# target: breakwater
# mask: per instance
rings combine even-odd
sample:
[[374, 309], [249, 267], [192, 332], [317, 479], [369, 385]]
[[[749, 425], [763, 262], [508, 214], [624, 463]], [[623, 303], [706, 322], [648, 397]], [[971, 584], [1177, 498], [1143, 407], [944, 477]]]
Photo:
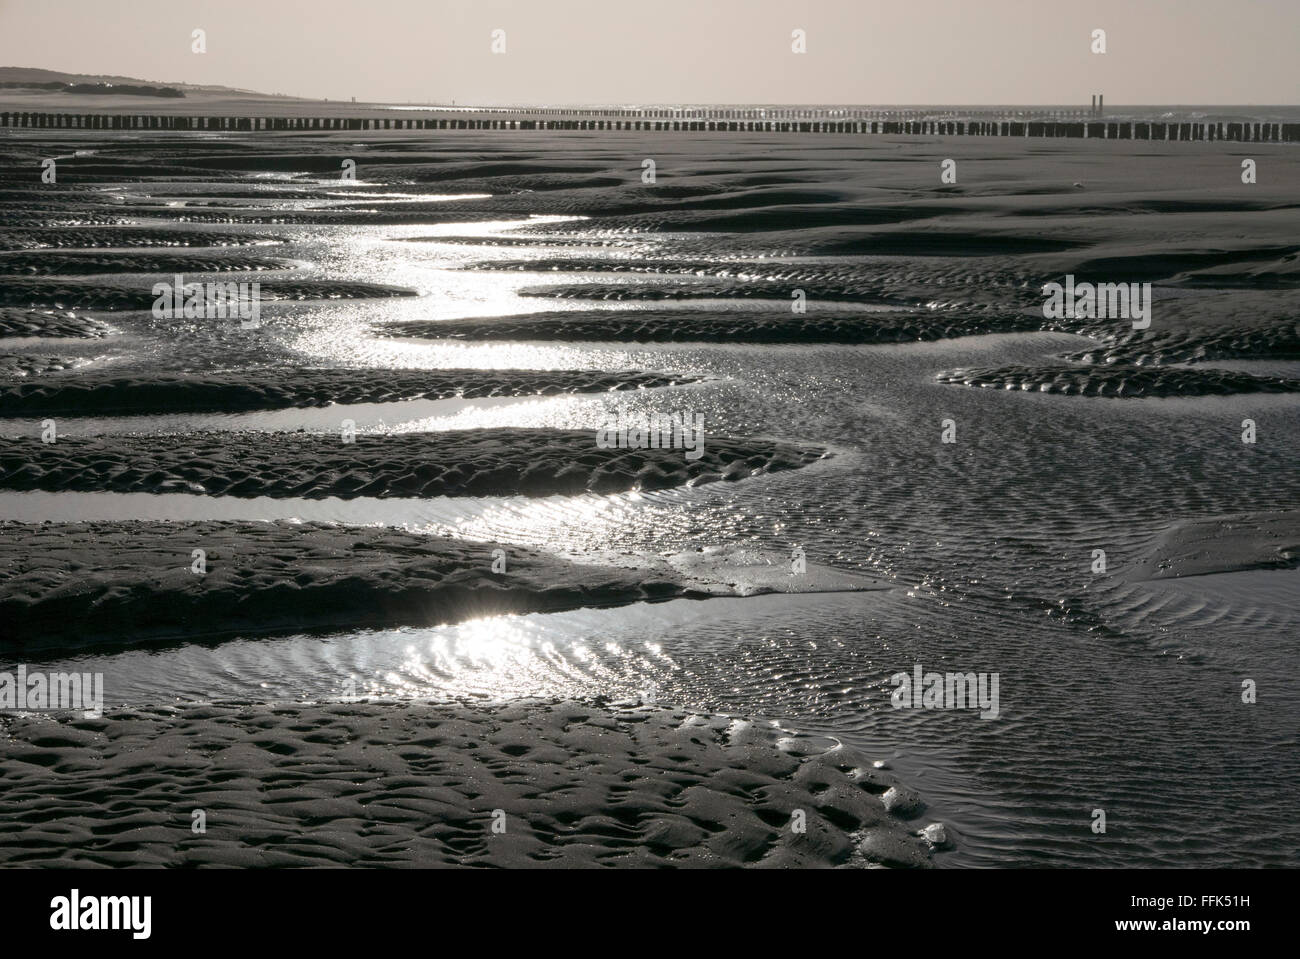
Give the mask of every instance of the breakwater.
[[883, 135], [975, 136], [1183, 141], [1300, 142], [1300, 123], [1262, 122], [1166, 122], [1072, 118], [1040, 119], [908, 117], [896, 114], [872, 115], [866, 110], [646, 109], [574, 110], [513, 109], [499, 108], [421, 116], [210, 116], [0, 111], [0, 128], [38, 129], [317, 132], [334, 131], [467, 130], [611, 131], [839, 134]]

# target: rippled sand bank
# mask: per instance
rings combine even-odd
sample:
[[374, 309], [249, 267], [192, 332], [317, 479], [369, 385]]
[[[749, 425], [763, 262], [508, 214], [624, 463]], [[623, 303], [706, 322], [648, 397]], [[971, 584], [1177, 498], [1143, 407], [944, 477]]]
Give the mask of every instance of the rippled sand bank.
[[938, 382], [985, 388], [1118, 398], [1214, 396], [1244, 393], [1300, 393], [1300, 379], [1256, 375], [1239, 371], [1120, 365], [1102, 366], [1017, 366], [943, 371], [935, 375]]
[[234, 635], [269, 635], [410, 624], [432, 625], [509, 612], [546, 611], [708, 595], [702, 586], [668, 572], [577, 565], [533, 549], [415, 534], [388, 528], [286, 523], [120, 523], [0, 524], [0, 608], [7, 628], [0, 649], [5, 658], [34, 650], [194, 641]]
[[0, 309], [0, 337], [27, 337], [91, 339], [107, 336], [112, 332], [112, 328], [99, 320], [65, 311], [61, 312], [30, 310], [6, 307]]
[[[582, 866], [700, 867], [923, 866], [950, 837], [900, 817], [919, 815], [924, 805], [859, 753], [827, 739], [803, 736], [730, 718], [656, 708], [526, 700], [503, 706], [362, 703], [323, 705], [192, 705], [111, 712], [100, 718], [0, 717], [7, 744], [3, 761], [6, 815], [0, 819], [0, 861], [9, 866]], [[204, 831], [191, 831], [201, 811]]]
[[402, 322], [376, 326], [377, 335], [403, 338], [452, 339], [470, 341], [528, 340], [649, 342], [818, 343], [869, 344], [917, 342], [993, 332], [1014, 332], [1040, 329], [1039, 320], [1014, 313], [999, 317], [923, 312], [819, 312], [800, 314], [772, 309], [762, 312], [646, 309], [549, 312], [470, 321]]
[[87, 439], [61, 438], [52, 444], [26, 436], [0, 446], [0, 489], [93, 492], [184, 492], [243, 497], [289, 497], [563, 495], [657, 489], [741, 479], [754, 475], [800, 468], [828, 455], [825, 449], [759, 439], [706, 437], [700, 457], [688, 460], [686, 449], [598, 448], [595, 431], [502, 428], [424, 433], [358, 434], [348, 443], [339, 435], [250, 433], [131, 435]]
[[[0, 292], [0, 304], [18, 307], [115, 311], [120, 310], [151, 310], [159, 297], [150, 290], [117, 285], [74, 282], [58, 284], [37, 280], [7, 278]], [[375, 284], [331, 281], [267, 281], [257, 280], [261, 297], [270, 300], [348, 299], [416, 295], [413, 290]]]
[[572, 393], [593, 393], [667, 387], [692, 380], [640, 372], [604, 373], [599, 371], [461, 370], [410, 371], [381, 370], [280, 369], [275, 371], [214, 374], [141, 374], [124, 377], [93, 373], [71, 378], [37, 380], [0, 387], [0, 417], [55, 415], [77, 416], [191, 412], [223, 412], [430, 399], [544, 396]]

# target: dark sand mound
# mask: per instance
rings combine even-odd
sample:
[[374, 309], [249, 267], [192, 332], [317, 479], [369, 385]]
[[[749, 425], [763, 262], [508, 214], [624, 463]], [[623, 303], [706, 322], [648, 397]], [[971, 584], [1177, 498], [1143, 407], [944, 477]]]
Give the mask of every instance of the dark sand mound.
[[[153, 140], [143, 139], [130, 142], [111, 141], [113, 134], [102, 131], [86, 131], [86, 139], [75, 146], [95, 146], [96, 153], [86, 156], [60, 156], [58, 163], [59, 189], [79, 190], [99, 183], [117, 187], [125, 183], [151, 182], [156, 178], [188, 178], [208, 180], [225, 177], [186, 162], [174, 139], [168, 142], [166, 132], [154, 131]], [[47, 142], [48, 146], [65, 150], [71, 145], [64, 134], [54, 133], [55, 139]], [[201, 147], [205, 150], [222, 150], [224, 145], [216, 141], [209, 141]]]
[[[601, 172], [606, 165], [598, 161], [565, 161], [553, 159], [554, 153], [514, 149], [508, 144], [499, 144], [471, 160], [466, 160], [466, 150], [458, 145], [437, 146], [432, 140], [379, 142], [367, 133], [347, 132], [342, 139], [368, 141], [357, 159], [368, 179], [384, 182], [437, 182], [511, 175], [574, 174], [577, 180], [590, 173]], [[308, 178], [336, 179], [339, 175], [339, 157], [346, 154], [346, 145], [341, 145], [336, 138], [314, 144], [300, 141], [293, 143], [295, 151], [279, 150], [257, 137], [251, 137], [236, 151], [225, 151], [222, 156], [203, 155], [197, 152], [184, 156], [185, 162], [197, 169], [251, 173], [272, 171], [296, 173]]]
[[611, 283], [602, 281], [529, 287], [519, 291], [524, 295], [570, 299], [593, 299], [636, 302], [691, 299], [740, 300], [759, 298], [789, 301], [797, 290], [802, 291], [812, 310], [818, 302], [874, 303], [939, 309], [998, 310], [1036, 308], [1041, 315], [1041, 283], [1029, 273], [989, 268], [980, 258], [896, 257], [778, 260], [754, 256], [741, 259], [717, 256], [725, 251], [717, 249], [710, 258], [682, 258], [680, 249], [655, 258], [549, 257], [532, 260], [480, 261], [464, 268], [476, 271], [526, 271], [546, 274], [627, 273], [693, 278], [689, 281]]
[[[776, 260], [752, 256], [745, 259], [728, 258], [684, 259], [665, 250], [662, 255], [652, 257], [600, 257], [554, 256], [523, 260], [485, 260], [467, 265], [464, 269], [497, 272], [502, 271], [588, 273], [636, 273], [742, 279], [749, 281], [815, 283], [865, 284], [875, 282], [874, 288], [883, 289], [878, 278], [882, 266], [893, 266], [878, 259], [865, 260], [801, 260], [797, 262]], [[984, 282], [991, 280], [990, 271], [980, 266], [979, 273]], [[1005, 282], [1007, 277], [997, 277]]]
[[[180, 201], [189, 206], [223, 205], [229, 203], [245, 203], [250, 200], [265, 202], [283, 200], [315, 200], [320, 198], [320, 188], [316, 183], [286, 184], [279, 188], [273, 188], [266, 185], [254, 186], [242, 179], [207, 182], [201, 195], [187, 191], [182, 193], [172, 190], [170, 180], [144, 181], [145, 189], [132, 191], [132, 195], [125, 200], [128, 210], [137, 204], [155, 205], [160, 201]], [[358, 197], [369, 196], [369, 191], [354, 185], [346, 186], [350, 195]]]
[[[644, 186], [632, 176], [608, 185], [617, 189], [593, 190], [594, 184], [575, 178], [569, 185], [572, 189], [552, 189], [539, 197], [520, 192], [502, 195], [500, 186], [495, 183], [484, 188], [496, 194], [492, 198], [473, 201], [476, 207], [507, 216], [515, 216], [522, 212], [534, 212], [555, 215], [579, 215], [597, 218], [601, 227], [613, 223], [618, 228], [642, 228], [665, 217], [694, 217], [716, 211], [765, 211], [783, 208], [802, 209], [842, 204], [845, 198], [841, 191], [822, 189], [747, 191], [735, 192], [718, 183]], [[643, 215], [654, 219], [643, 221]]]
[[939, 382], [989, 388], [1120, 398], [1228, 395], [1242, 393], [1300, 393], [1300, 380], [1255, 375], [1236, 371], [1114, 365], [1108, 366], [1031, 367], [1025, 366], [947, 370], [935, 375]]
[[126, 435], [92, 439], [62, 438], [50, 445], [28, 437], [0, 444], [0, 489], [60, 491], [189, 492], [249, 498], [262, 496], [314, 498], [545, 495], [569, 495], [658, 489], [728, 480], [801, 467], [827, 455], [824, 450], [758, 439], [734, 439], [706, 436], [704, 456], [694, 461], [686, 460], [682, 449], [599, 449], [595, 430], [483, 429], [432, 433], [358, 434], [353, 443], [342, 443], [340, 435], [245, 433], [140, 436]]
[[600, 228], [672, 232], [755, 233], [771, 231], [820, 229], [826, 227], [874, 226], [904, 223], [933, 218], [961, 211], [953, 205], [934, 205], [920, 202], [905, 206], [842, 204], [824, 203], [751, 207], [737, 211], [717, 212], [698, 210], [651, 212], [629, 215], [600, 216]]
[[28, 310], [4, 306], [0, 311], [0, 337], [87, 338], [97, 338], [106, 336], [113, 332], [111, 327], [101, 321], [67, 312]]
[[[25, 181], [6, 178], [4, 174], [0, 174], [0, 182], [5, 182], [5, 186], [0, 189], [0, 201], [8, 206], [21, 204], [47, 206], [66, 205], [85, 206], [89, 205], [116, 206], [105, 195], [74, 186], [61, 183], [54, 184], [36, 183], [28, 176]], [[13, 157], [5, 156], [0, 158], [13, 162]], [[60, 171], [67, 159], [60, 160]], [[20, 171], [9, 169], [7, 173], [12, 174]]]
[[627, 247], [636, 245], [637, 241], [629, 237], [594, 236], [589, 238], [555, 237], [496, 235], [483, 236], [435, 235], [414, 237], [393, 237], [389, 239], [395, 242], [435, 243], [471, 246], [512, 248], [519, 247], [533, 248], [540, 247]]
[[[775, 299], [787, 309], [794, 290], [802, 290], [811, 310], [819, 300], [933, 309], [993, 310], [1032, 309], [1041, 316], [1041, 273], [1002, 267], [989, 258], [955, 258], [898, 256], [844, 259], [771, 259], [757, 255], [731, 256], [721, 236], [703, 233], [697, 237], [684, 237], [663, 252], [664, 269], [643, 271], [657, 276], [653, 281], [617, 282], [592, 277], [586, 282], [559, 283], [522, 288], [520, 294], [547, 297], [552, 290], [560, 299], [625, 301], [630, 303], [703, 298], [717, 302], [728, 300]], [[557, 267], [538, 271], [561, 280], [563, 258], [556, 257], [545, 265]], [[642, 272], [620, 268], [621, 258], [611, 259], [612, 269], [593, 272]], [[470, 269], [492, 271], [495, 265], [484, 260]], [[598, 258], [587, 261], [596, 268]], [[571, 279], [582, 279], [579, 271]]]
[[1169, 328], [1128, 331], [1108, 339], [1104, 346], [1070, 355], [1071, 360], [1090, 363], [1133, 363], [1141, 365], [1172, 362], [1187, 363], [1233, 359], [1300, 360], [1300, 321], [1282, 320], [1266, 324], [1183, 328]]
[[662, 387], [693, 381], [640, 372], [493, 370], [376, 370], [283, 369], [270, 373], [171, 374], [126, 376], [91, 374], [57, 381], [0, 386], [0, 417], [51, 415], [117, 415], [143, 413], [224, 412], [429, 399], [501, 397], [596, 392]]
[[[501, 272], [638, 273], [673, 275], [692, 275], [765, 280], [795, 278], [812, 272], [825, 273], [828, 269], [819, 264], [791, 264], [740, 260], [684, 260], [666, 256], [651, 258], [544, 257], [524, 260], [487, 260], [469, 264], [462, 268], [467, 270]], [[858, 268], [845, 271], [852, 276], [860, 276], [864, 269]]]
[[[295, 522], [121, 522], [0, 524], [0, 651], [114, 647], [400, 626], [426, 626], [507, 613], [542, 612], [687, 598], [754, 596], [767, 593], [865, 591], [891, 588], [893, 583], [818, 565], [792, 578], [784, 554], [725, 548], [668, 554], [588, 553], [580, 564], [523, 547], [407, 533], [398, 529]], [[493, 572], [497, 549], [505, 550], [506, 570]], [[204, 573], [193, 571], [195, 549], [203, 550]]]
[[[709, 595], [664, 572], [579, 565], [523, 547], [508, 546], [506, 572], [492, 573], [494, 544], [410, 534], [395, 529], [317, 524], [226, 522], [101, 522], [68, 524], [0, 524], [0, 622], [4, 622], [2, 649], [9, 655], [21, 650], [150, 644], [241, 636], [326, 632], [365, 627], [429, 626], [489, 615], [567, 609]], [[207, 573], [200, 575], [191, 569], [193, 549], [204, 550]]]
[[424, 203], [416, 210], [403, 211], [389, 209], [387, 204], [382, 209], [354, 210], [336, 208], [298, 211], [266, 210], [237, 212], [205, 213], [192, 208], [159, 207], [139, 210], [140, 214], [152, 217], [174, 217], [180, 222], [223, 224], [328, 225], [347, 226], [390, 225], [414, 225], [433, 226], [445, 223], [469, 223], [488, 222], [515, 215], [496, 210], [461, 211], [450, 209], [448, 203]]
[[[72, 282], [54, 283], [33, 280], [7, 278], [0, 288], [0, 305], [29, 308], [86, 309], [108, 311], [131, 310], [150, 310], [158, 298], [148, 289]], [[362, 299], [418, 295], [417, 291], [406, 288], [358, 282], [334, 281], [259, 281], [260, 297], [264, 300]]]
[[49, 248], [83, 249], [88, 248], [172, 247], [220, 247], [285, 242], [283, 237], [252, 234], [151, 227], [70, 227], [53, 228], [0, 229], [0, 250], [29, 250]]
[[38, 275], [79, 275], [125, 273], [192, 273], [197, 274], [233, 271], [280, 270], [293, 269], [296, 264], [289, 260], [243, 253], [219, 256], [152, 255], [57, 253], [44, 251], [37, 253], [17, 253], [0, 255], [0, 273]]
[[833, 239], [829, 237], [802, 245], [805, 255], [831, 256], [886, 255], [924, 257], [982, 257], [1064, 252], [1088, 245], [1088, 241], [1060, 237], [1008, 234], [986, 231], [929, 231], [895, 230], [845, 236]]
[[1274, 261], [1264, 266], [1244, 268], [1238, 267], [1208, 269], [1201, 272], [1183, 275], [1178, 278], [1179, 285], [1195, 289], [1216, 290], [1292, 290], [1300, 288], [1300, 257], [1294, 254], [1279, 261]]
[[519, 295], [561, 299], [641, 302], [698, 299], [774, 299], [790, 302], [796, 289], [802, 289], [808, 301], [869, 303], [883, 305], [907, 305], [887, 296], [880, 285], [865, 282], [849, 285], [798, 286], [778, 283], [740, 283], [720, 285], [715, 283], [646, 285], [636, 284], [603, 284], [597, 283], [527, 287], [519, 290]]
[[937, 312], [876, 312], [857, 315], [847, 312], [793, 314], [788, 310], [730, 311], [723, 313], [683, 310], [640, 310], [549, 312], [480, 320], [396, 322], [375, 327], [380, 336], [473, 340], [563, 340], [645, 342], [818, 343], [873, 344], [925, 341], [996, 332], [1018, 332], [1042, 329], [1042, 319], [1028, 314], [978, 315]]
[[21, 377], [36, 374], [44, 374], [70, 370], [90, 362], [83, 358], [62, 356], [23, 354], [0, 354], [0, 376]]
[[132, 219], [122, 215], [118, 207], [114, 213], [94, 213], [78, 207], [56, 208], [67, 212], [52, 212], [52, 206], [44, 205], [37, 207], [12, 207], [0, 208], [0, 232], [4, 232], [4, 228], [15, 227], [30, 228], [34, 227], [53, 228], [104, 226], [123, 226], [132, 223]]
[[1132, 569], [1131, 578], [1141, 580], [1173, 578], [1256, 569], [1288, 569], [1300, 566], [1300, 511], [1283, 511], [1236, 514], [1174, 523], [1138, 560]]
[[[1169, 279], [1216, 267], [1237, 266], [1264, 261], [1274, 261], [1296, 256], [1298, 248], [1294, 246], [1251, 246], [1238, 249], [1186, 250], [1160, 253], [1136, 252], [1130, 255], [1098, 257], [1080, 262], [1074, 270], [1077, 283], [1098, 278], [1105, 282], [1145, 282]], [[1194, 282], [1197, 278], [1183, 276], [1183, 281]], [[1223, 274], [1212, 277], [1218, 282], [1225, 278]], [[1202, 282], [1209, 282], [1210, 277], [1201, 277]]]
[[[0, 862], [7, 866], [479, 866], [689, 866], [698, 867], [925, 866], [931, 847], [885, 808], [881, 795], [895, 784], [860, 753], [832, 740], [765, 728], [736, 719], [660, 709], [524, 700], [506, 705], [394, 703], [259, 706], [197, 705], [114, 711], [101, 718], [2, 717], [6, 815], [0, 822]], [[206, 812], [206, 832], [190, 831], [195, 809]], [[795, 809], [806, 816], [806, 833], [791, 829]], [[493, 833], [493, 810], [504, 812], [505, 832]]]
[[1222, 199], [1168, 198], [1155, 197], [1144, 198], [1127, 195], [1119, 195], [1111, 198], [1090, 197], [1072, 203], [1050, 203], [1027, 206], [1016, 213], [1021, 216], [1044, 217], [1078, 217], [1127, 216], [1157, 214], [1234, 214], [1292, 210], [1297, 208], [1297, 203], [1281, 200], [1251, 200], [1228, 196]]

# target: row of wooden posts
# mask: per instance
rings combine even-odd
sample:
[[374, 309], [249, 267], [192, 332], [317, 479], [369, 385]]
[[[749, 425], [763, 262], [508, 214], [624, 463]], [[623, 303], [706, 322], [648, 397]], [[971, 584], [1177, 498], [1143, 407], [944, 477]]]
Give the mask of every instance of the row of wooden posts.
[[1024, 120], [988, 119], [696, 119], [685, 117], [666, 119], [628, 119], [611, 116], [533, 116], [525, 115], [474, 115], [425, 118], [266, 117], [78, 114], [62, 113], [0, 112], [0, 127], [30, 129], [214, 131], [364, 131], [387, 130], [523, 130], [749, 132], [999, 136], [1190, 141], [1300, 142], [1300, 123], [1250, 122], [1195, 123], [1187, 122]]

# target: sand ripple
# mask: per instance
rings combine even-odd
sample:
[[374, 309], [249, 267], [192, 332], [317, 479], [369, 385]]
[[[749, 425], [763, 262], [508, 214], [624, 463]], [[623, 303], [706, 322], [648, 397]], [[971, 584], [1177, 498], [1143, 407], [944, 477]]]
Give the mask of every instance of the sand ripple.
[[1283, 320], [1265, 325], [1221, 325], [1213, 327], [1199, 326], [1191, 329], [1167, 328], [1157, 331], [1125, 332], [1108, 340], [1104, 347], [1087, 350], [1071, 356], [1073, 360], [1091, 363], [1134, 363], [1140, 365], [1169, 362], [1198, 362], [1212, 360], [1241, 359], [1300, 360], [1300, 324], [1293, 320]]
[[0, 337], [94, 338], [104, 337], [112, 332], [112, 328], [98, 320], [68, 312], [28, 310], [10, 307], [0, 307]]
[[69, 356], [40, 355], [23, 353], [21, 354], [0, 354], [0, 376], [21, 377], [51, 373], [73, 369], [89, 361]]
[[378, 403], [417, 399], [479, 398], [595, 392], [663, 387], [693, 381], [688, 377], [670, 377], [636, 371], [609, 373], [596, 371], [468, 370], [405, 371], [401, 370], [285, 369], [268, 372], [117, 376], [97, 373], [70, 379], [0, 386], [0, 417], [47, 415], [116, 415], [158, 412], [235, 412], [247, 410], [320, 407], [336, 404]]
[[[3, 767], [7, 815], [0, 822], [0, 861], [6, 865], [305, 866], [696, 866], [925, 866], [931, 846], [887, 807], [882, 799], [894, 782], [870, 767], [867, 757], [832, 740], [774, 730], [729, 717], [598, 703], [524, 701], [503, 706], [447, 704], [193, 705], [113, 712], [100, 719], [0, 718], [7, 745]], [[205, 812], [205, 832], [191, 832], [194, 810]], [[806, 832], [793, 830], [796, 809], [806, 818]], [[494, 810], [505, 831], [493, 832]]]
[[1300, 393], [1300, 380], [1255, 375], [1238, 371], [1113, 365], [1098, 367], [1007, 366], [1003, 367], [948, 370], [935, 374], [938, 382], [988, 388], [1121, 398], [1228, 395], [1242, 393]]
[[519, 291], [520, 295], [565, 299], [623, 301], [686, 300], [704, 298], [749, 299], [772, 299], [790, 302], [797, 289], [801, 289], [808, 301], [880, 303], [895, 302], [880, 285], [865, 282], [853, 284], [825, 284], [818, 286], [796, 286], [792, 284], [764, 283], [652, 285], [632, 284], [602, 284], [598, 283], [525, 287]]
[[[0, 290], [0, 305], [33, 308], [111, 310], [150, 310], [157, 298], [149, 289], [81, 283], [52, 283], [35, 280], [7, 278]], [[261, 298], [268, 300], [354, 299], [417, 295], [416, 291], [400, 287], [357, 282], [335, 281], [259, 281]]]
[[106, 273], [209, 273], [251, 270], [285, 270], [295, 267], [294, 261], [244, 253], [222, 256], [150, 255], [63, 253], [41, 252], [37, 253], [18, 253], [0, 256], [0, 273], [16, 273], [34, 275], [82, 275]]
[[599, 449], [594, 431], [535, 429], [483, 429], [429, 433], [359, 434], [352, 443], [341, 442], [341, 435], [244, 433], [157, 435], [126, 435], [92, 439], [61, 438], [50, 445], [28, 436], [0, 445], [0, 488], [14, 490], [208, 493], [238, 497], [318, 498], [530, 495], [537, 496], [661, 489], [724, 480], [732, 481], [763, 473], [799, 468], [827, 455], [823, 449], [757, 439], [707, 438], [703, 456], [688, 462], [682, 449]]
[[[102, 522], [70, 524], [0, 524], [0, 618], [5, 624], [4, 651], [138, 645], [227, 637], [329, 632], [366, 627], [429, 626], [500, 614], [561, 610], [708, 595], [682, 577], [663, 572], [576, 564], [524, 547], [508, 545], [505, 571], [493, 572], [496, 544], [405, 533], [396, 529], [318, 524], [234, 522]], [[194, 549], [204, 550], [205, 573], [192, 570]]]
[[54, 228], [0, 229], [0, 250], [30, 250], [48, 248], [149, 247], [202, 247], [235, 246], [284, 241], [283, 237], [240, 233], [143, 227], [96, 227], [80, 228]]
[[1041, 329], [1042, 319], [1019, 313], [974, 315], [968, 312], [872, 312], [861, 314], [846, 311], [794, 314], [788, 310], [707, 312], [698, 310], [587, 310], [540, 313], [478, 320], [387, 323], [375, 329], [381, 336], [471, 340], [576, 340], [643, 342], [671, 341], [682, 342], [820, 343], [869, 344], [915, 342], [995, 332], [1021, 332]]

